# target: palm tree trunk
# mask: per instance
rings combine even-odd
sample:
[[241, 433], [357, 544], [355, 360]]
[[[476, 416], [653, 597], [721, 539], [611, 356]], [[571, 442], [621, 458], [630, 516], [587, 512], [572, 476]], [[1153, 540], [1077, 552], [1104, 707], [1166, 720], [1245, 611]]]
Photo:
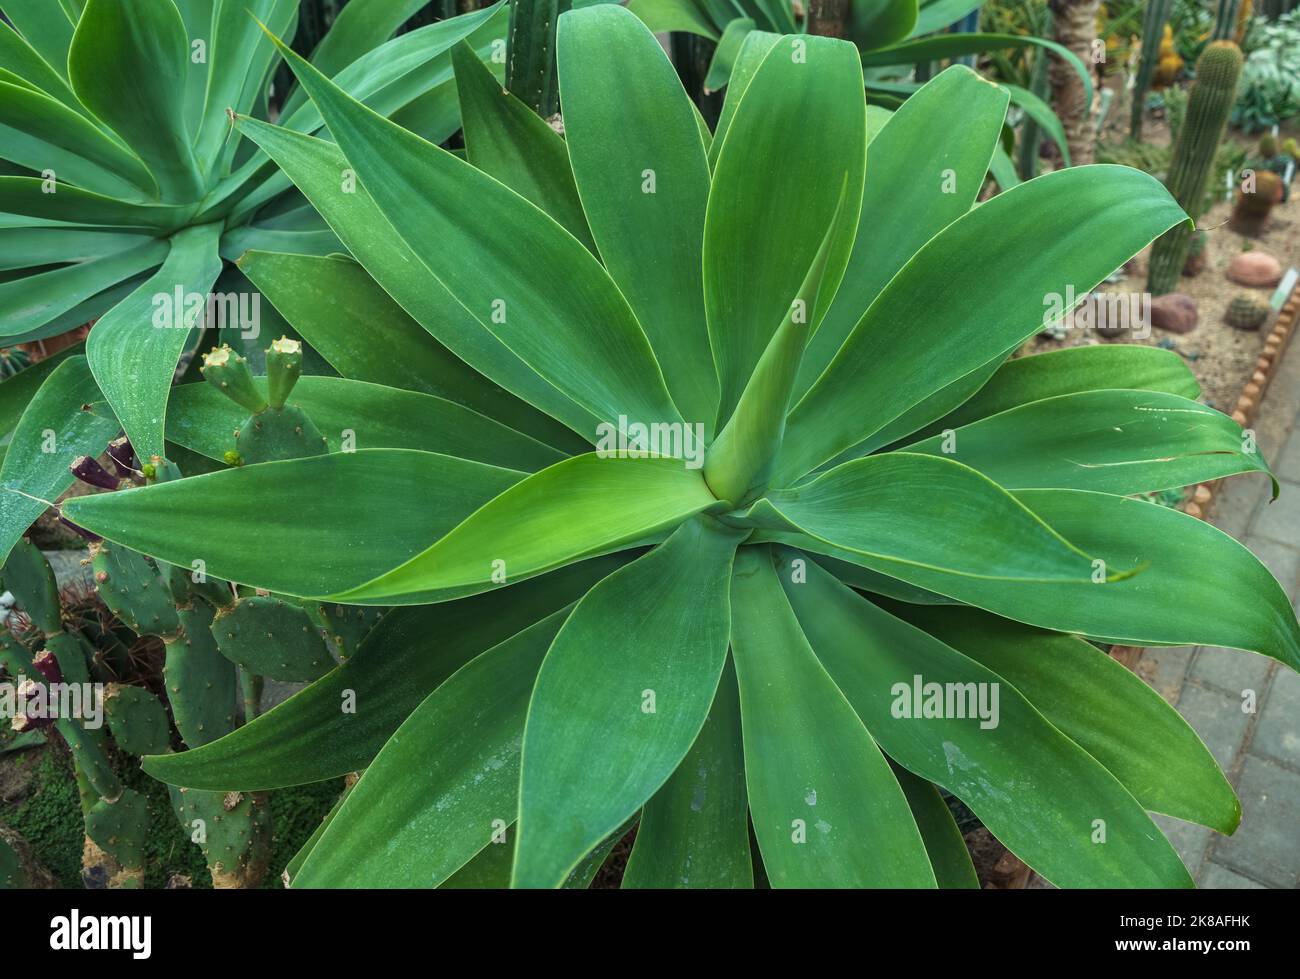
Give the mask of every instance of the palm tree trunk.
[[[1049, 74], [1055, 112], [1062, 122], [1073, 165], [1093, 163], [1095, 136], [1092, 130], [1091, 111], [1084, 84], [1074, 67], [1062, 59], [1053, 57]], [[1049, 6], [1052, 11], [1056, 41], [1076, 54], [1087, 67], [1093, 65], [1093, 46], [1097, 38], [1096, 21], [1101, 0], [1050, 0]]]

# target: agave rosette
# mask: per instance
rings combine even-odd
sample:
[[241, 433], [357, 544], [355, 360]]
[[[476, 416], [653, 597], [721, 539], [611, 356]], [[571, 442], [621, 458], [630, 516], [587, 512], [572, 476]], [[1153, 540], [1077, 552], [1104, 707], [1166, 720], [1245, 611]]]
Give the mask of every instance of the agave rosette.
[[[7, 415], [32, 405], [31, 428], [58, 432], [56, 454], [45, 452], [42, 439], [10, 439], [15, 448], [0, 474], [0, 484], [21, 492], [0, 494], [0, 558], [71, 479], [66, 465], [81, 454], [97, 455], [120, 423], [144, 457], [164, 453], [164, 418], [173, 374], [212, 293], [240, 300], [255, 291], [227, 261], [254, 247], [325, 255], [342, 249], [335, 235], [264, 153], [232, 129], [228, 111], [266, 117], [269, 87], [282, 59], [258, 23], [291, 38], [298, 19], [299, 0], [4, 0], [0, 38], [0, 343], [6, 346], [53, 336], [96, 319], [95, 330], [46, 390], [17, 385], [0, 391]], [[344, 9], [312, 55], [312, 63], [355, 97], [433, 140], [443, 140], [460, 126], [450, 59], [450, 47], [465, 39], [486, 57], [504, 37], [508, 14], [502, 3], [395, 37], [390, 36], [427, 0], [358, 0]], [[297, 91], [280, 108], [280, 123], [296, 132], [314, 133], [324, 126], [318, 111]], [[251, 317], [226, 323], [222, 338], [239, 345], [263, 325]], [[100, 422], [78, 418], [79, 405], [99, 403]]]
[[[1300, 629], [1283, 589], [1246, 549], [1211, 526], [1135, 495], [1268, 467], [1232, 420], [1196, 401], [1197, 383], [1172, 351], [1113, 344], [1007, 359], [1042, 324], [1045, 297], [1085, 292], [1185, 215], [1155, 179], [1133, 169], [1103, 165], [1055, 171], [974, 206], [1001, 128], [1008, 96], [959, 65], [936, 77], [891, 116], [865, 108], [858, 49], [835, 39], [755, 33], [746, 40], [716, 133], [705, 130], [653, 35], [626, 10], [602, 4], [564, 14], [557, 39], [564, 139], [498, 86], [470, 50], [455, 53], [468, 159], [460, 159], [362, 106], [298, 57], [289, 60], [338, 145], [241, 117], [237, 122], [315, 205], [355, 259], [250, 252], [242, 268], [340, 377], [305, 377], [293, 394], [337, 451], [316, 458], [265, 463], [67, 503], [75, 522], [160, 559], [301, 598], [392, 607], [348, 662], [237, 732], [197, 750], [146, 760], [156, 777], [199, 788], [254, 791], [366, 771], [290, 874], [297, 886], [582, 885], [633, 820], [640, 824], [623, 886], [752, 886], [756, 871], [776, 886], [973, 886], [971, 863], [938, 787], [958, 797], [1016, 854], [1058, 886], [1190, 886], [1190, 878], [1149, 811], [1232, 832], [1240, 806], [1212, 757], [1179, 715], [1095, 643], [1215, 644], [1300, 663]], [[168, 438], [217, 460], [235, 419], [211, 387], [188, 384], [173, 392]], [[931, 710], [930, 683], [991, 710]], [[678, 433], [676, 449], [636, 452], [648, 434]], [[702, 457], [685, 433], [703, 432]]]

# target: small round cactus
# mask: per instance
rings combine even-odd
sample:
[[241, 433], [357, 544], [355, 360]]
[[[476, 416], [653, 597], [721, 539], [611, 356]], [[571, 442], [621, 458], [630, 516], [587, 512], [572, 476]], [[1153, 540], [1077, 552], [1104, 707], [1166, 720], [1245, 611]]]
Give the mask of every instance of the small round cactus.
[[1270, 310], [1268, 304], [1250, 295], [1242, 293], [1236, 296], [1231, 300], [1225, 314], [1225, 322], [1237, 329], [1253, 331], [1259, 329], [1268, 317]]

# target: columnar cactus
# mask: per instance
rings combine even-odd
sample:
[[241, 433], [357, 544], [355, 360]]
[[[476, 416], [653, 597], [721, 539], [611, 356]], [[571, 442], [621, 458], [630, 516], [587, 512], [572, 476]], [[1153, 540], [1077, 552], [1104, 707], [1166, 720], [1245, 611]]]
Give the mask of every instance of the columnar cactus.
[[1172, 0], [1151, 0], [1146, 9], [1142, 29], [1142, 41], [1137, 73], [1132, 94], [1132, 102], [1130, 126], [1130, 137], [1134, 140], [1140, 140], [1146, 99], [1161, 53], [1164, 28], [1169, 16]]
[[507, 45], [506, 88], [545, 119], [555, 115], [559, 109], [558, 89], [555, 56], [556, 26], [560, 14], [572, 7], [572, 0], [514, 0], [510, 7], [510, 19]]
[[[1176, 143], [1166, 183], [1177, 202], [1194, 220], [1200, 216], [1206, 188], [1216, 152], [1230, 113], [1242, 64], [1242, 55], [1236, 45], [1228, 41], [1215, 41], [1208, 46], [1197, 62], [1197, 77], [1189, 96], [1185, 119]], [[1152, 247], [1147, 288], [1153, 294], [1158, 295], [1174, 291], [1187, 256], [1193, 230], [1187, 222], [1171, 229], [1159, 238]]]

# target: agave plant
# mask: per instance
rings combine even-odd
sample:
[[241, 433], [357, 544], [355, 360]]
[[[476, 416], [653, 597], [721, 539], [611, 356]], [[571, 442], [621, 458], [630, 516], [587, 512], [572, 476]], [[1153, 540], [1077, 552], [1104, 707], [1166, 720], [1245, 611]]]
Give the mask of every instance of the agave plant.
[[[145, 759], [153, 776], [195, 788], [255, 791], [365, 771], [288, 873], [295, 886], [570, 886], [587, 882], [616, 840], [638, 827], [623, 886], [973, 886], [975, 875], [940, 788], [960, 799], [1015, 853], [1058, 886], [1190, 886], [1190, 878], [1149, 811], [1232, 832], [1240, 806], [1210, 754], [1179, 716], [1097, 644], [1210, 644], [1248, 649], [1300, 666], [1300, 626], [1281, 587], [1248, 551], [1212, 526], [1133, 496], [1235, 473], [1269, 473], [1246, 432], [1202, 403], [1190, 372], [1169, 350], [1109, 344], [1007, 360], [1044, 323], [1044, 304], [1086, 291], [1185, 215], [1155, 179], [1123, 166], [1078, 167], [1040, 176], [973, 208], [1001, 130], [1008, 96], [959, 65], [937, 76], [881, 125], [868, 125], [858, 49], [834, 38], [755, 35], [745, 45], [715, 134], [702, 126], [655, 37], [627, 10], [598, 4], [559, 18], [558, 64], [565, 139], [499, 87], [470, 49], [455, 52], [467, 159], [443, 150], [358, 103], [311, 64], [284, 52], [338, 145], [242, 116], [235, 122], [313, 202], [355, 259], [250, 253], [244, 270], [341, 376], [302, 378], [293, 396], [334, 450], [311, 458], [255, 464], [64, 504], [75, 523], [163, 560], [298, 598], [389, 608], [348, 661], [245, 727], [193, 751]], [[235, 419], [209, 384], [176, 388], [167, 434], [196, 452], [220, 460]], [[339, 190], [342, 171], [360, 177], [355, 193]]]
[[[86, 0], [76, 3], [5, 0], [0, 28], [0, 212], [0, 343], [6, 346], [50, 336], [99, 318], [85, 350], [91, 373], [110, 409], [144, 456], [164, 452], [163, 420], [174, 371], [202, 311], [210, 294], [237, 297], [252, 291], [237, 273], [222, 268], [250, 246], [322, 254], [342, 250], [335, 236], [262, 152], [231, 129], [228, 110], [265, 117], [271, 78], [281, 59], [257, 21], [291, 37], [298, 16], [299, 0]], [[422, 2], [418, 0], [363, 0], [347, 7], [312, 55], [312, 63], [357, 99], [436, 141], [459, 129], [449, 52], [463, 38], [487, 57], [506, 30], [504, 2], [387, 40]], [[1, 478], [5, 485], [42, 499], [54, 499], [67, 485], [66, 463], [79, 454], [97, 455], [104, 447], [77, 437], [75, 420], [46, 392], [49, 402], [39, 409], [68, 444], [60, 447], [59, 484], [36, 478], [39, 458], [12, 464]], [[42, 508], [39, 501], [6, 494], [0, 517], [0, 558]], [[291, 93], [280, 108], [280, 124], [306, 134], [322, 128], [321, 116], [301, 93]], [[259, 324], [249, 317], [228, 323], [230, 337], [250, 337]], [[80, 401], [100, 401], [92, 383]]]

